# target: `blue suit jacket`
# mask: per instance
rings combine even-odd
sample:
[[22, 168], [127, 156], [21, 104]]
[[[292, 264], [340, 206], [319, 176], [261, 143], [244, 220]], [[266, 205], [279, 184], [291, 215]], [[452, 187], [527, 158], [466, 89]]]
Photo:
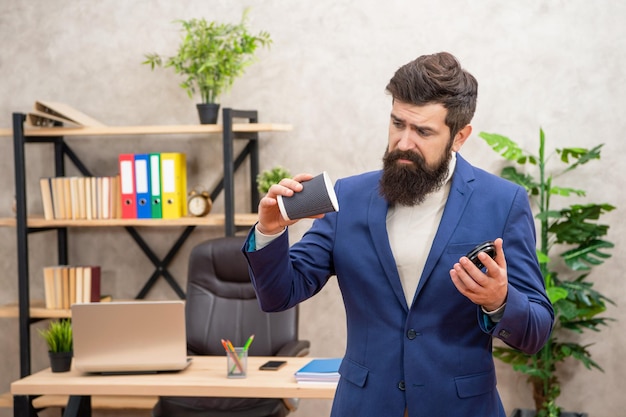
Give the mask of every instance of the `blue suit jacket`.
[[[290, 248], [286, 233], [261, 250], [247, 250], [253, 243], [253, 232], [244, 249], [261, 306], [267, 312], [287, 309], [317, 293], [332, 275], [336, 275], [345, 305], [347, 321], [347, 347], [340, 369], [341, 376], [332, 409], [332, 417], [402, 417], [407, 406], [411, 417], [505, 417], [497, 389], [492, 350], [492, 337], [498, 337], [511, 346], [527, 352], [536, 352], [543, 346], [551, 330], [554, 313], [545, 292], [535, 253], [535, 227], [526, 192], [523, 188], [472, 166], [457, 155], [458, 159], [452, 181], [450, 194], [410, 310], [406, 302], [386, 231], [387, 203], [379, 193], [380, 170], [340, 180], [335, 185], [340, 211], [316, 220], [301, 240]], [[508, 273], [509, 287], [504, 317], [497, 323], [491, 323], [476, 305], [460, 294], [451, 281], [448, 270], [477, 243], [503, 237]]]

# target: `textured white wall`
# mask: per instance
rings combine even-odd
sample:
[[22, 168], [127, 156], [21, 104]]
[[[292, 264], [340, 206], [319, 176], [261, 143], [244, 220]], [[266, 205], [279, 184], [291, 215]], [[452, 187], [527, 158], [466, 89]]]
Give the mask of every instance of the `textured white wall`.
[[[28, 111], [36, 99], [61, 100], [111, 125], [172, 124], [197, 123], [194, 104], [177, 85], [180, 80], [171, 70], [152, 71], [140, 64], [146, 52], [173, 53], [179, 35], [173, 19], [199, 17], [236, 22], [245, 6], [251, 6], [251, 27], [269, 31], [275, 42], [222, 99], [222, 106], [259, 109], [261, 121], [289, 123], [295, 128], [289, 133], [263, 135], [261, 161], [263, 169], [280, 163], [294, 172], [326, 170], [335, 178], [378, 168], [386, 140], [389, 100], [383, 89], [396, 68], [421, 54], [445, 50], [454, 53], [479, 81], [479, 103], [472, 137], [461, 153], [476, 165], [497, 173], [502, 163], [476, 135], [482, 130], [509, 135], [530, 150], [536, 149], [539, 127], [545, 130], [550, 147], [605, 145], [602, 163], [592, 164], [574, 175], [570, 185], [586, 189], [592, 201], [607, 201], [619, 207], [611, 216], [610, 238], [617, 246], [614, 257], [594, 274], [597, 288], [610, 294], [618, 306], [609, 309], [609, 315], [618, 319], [607, 331], [583, 337], [606, 372], [587, 371], [574, 362], [565, 373], [561, 403], [568, 410], [584, 411], [595, 417], [620, 416], [626, 403], [619, 386], [626, 367], [619, 354], [625, 342], [626, 295], [619, 281], [624, 267], [626, 225], [618, 220], [626, 204], [622, 180], [626, 170], [619, 160], [626, 147], [618, 136], [625, 127], [626, 91], [622, 69], [626, 64], [626, 2], [571, 0], [510, 2], [449, 0], [437, 1], [317, 0], [313, 2], [220, 0], [138, 1], [0, 0], [0, 127], [10, 127], [13, 111]], [[70, 262], [98, 263], [103, 266], [105, 290], [119, 297], [133, 297], [153, 269], [123, 230], [82, 229], [71, 232]], [[72, 140], [79, 154], [98, 175], [114, 173], [118, 152], [182, 150], [189, 155], [190, 185], [198, 183], [211, 187], [218, 178], [220, 142], [185, 138], [148, 137], [137, 140]], [[334, 280], [321, 294], [301, 305], [302, 336], [312, 341], [312, 355], [342, 355], [345, 331], [341, 301]], [[17, 320], [0, 319], [0, 392], [7, 391], [11, 380], [18, 378]], [[15, 229], [0, 229], [1, 304], [17, 298]], [[30, 210], [39, 210], [40, 203], [35, 181], [41, 175], [52, 175], [49, 147], [30, 145], [27, 151]], [[499, 363], [499, 387], [508, 413], [515, 407], [532, 407], [523, 378]], [[55, 260], [52, 236], [34, 235], [30, 240], [32, 297], [42, 297], [39, 270]], [[3, 137], [0, 141], [0, 188], [6, 191], [0, 201], [0, 216], [10, 216], [14, 183], [11, 139]], [[220, 231], [198, 230], [170, 268], [184, 286], [186, 257], [194, 243], [218, 235]], [[142, 232], [158, 254], [163, 254], [180, 231], [150, 229]], [[296, 415], [303, 417], [328, 415], [329, 401], [304, 401]], [[33, 331], [33, 368], [46, 366], [45, 350]], [[165, 299], [174, 295], [161, 281], [149, 297]], [[297, 239], [306, 225], [292, 229], [292, 239]]]

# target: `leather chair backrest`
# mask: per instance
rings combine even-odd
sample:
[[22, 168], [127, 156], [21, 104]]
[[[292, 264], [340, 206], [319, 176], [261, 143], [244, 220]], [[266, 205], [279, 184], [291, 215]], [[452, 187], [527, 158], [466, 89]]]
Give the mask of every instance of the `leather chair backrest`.
[[249, 275], [247, 262], [241, 251], [244, 241], [244, 237], [223, 237], [202, 242], [193, 249], [190, 255], [186, 299], [186, 328], [189, 353], [195, 355], [225, 355], [220, 339], [228, 339], [236, 346], [242, 346], [250, 335], [255, 334], [254, 341], [250, 347], [249, 354], [257, 356], [274, 356], [281, 347], [287, 343], [298, 339], [298, 307], [283, 312], [275, 313], [265, 313], [260, 308]]

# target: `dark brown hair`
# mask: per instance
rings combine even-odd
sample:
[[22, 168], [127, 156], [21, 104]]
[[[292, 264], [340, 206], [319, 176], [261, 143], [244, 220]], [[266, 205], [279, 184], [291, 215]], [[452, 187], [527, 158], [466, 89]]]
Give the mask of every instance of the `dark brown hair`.
[[421, 56], [399, 68], [389, 82], [386, 89], [392, 96], [394, 100], [419, 106], [436, 103], [442, 104], [448, 111], [445, 122], [450, 129], [451, 139], [464, 127], [471, 122], [476, 108], [477, 92], [478, 83], [473, 76], [462, 68], [459, 62], [452, 54], [444, 52]]

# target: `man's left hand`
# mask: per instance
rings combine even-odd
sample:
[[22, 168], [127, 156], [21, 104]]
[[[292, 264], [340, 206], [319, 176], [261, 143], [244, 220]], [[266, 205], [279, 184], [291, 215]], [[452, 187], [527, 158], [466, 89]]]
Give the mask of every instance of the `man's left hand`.
[[496, 255], [494, 259], [482, 252], [478, 254], [478, 258], [486, 268], [486, 273], [478, 268], [465, 256], [461, 258], [453, 267], [450, 271], [450, 276], [453, 283], [459, 292], [476, 304], [481, 306], [487, 311], [494, 311], [503, 305], [506, 300], [508, 289], [508, 283], [506, 261], [503, 249], [503, 240], [499, 238], [494, 241], [496, 251]]

